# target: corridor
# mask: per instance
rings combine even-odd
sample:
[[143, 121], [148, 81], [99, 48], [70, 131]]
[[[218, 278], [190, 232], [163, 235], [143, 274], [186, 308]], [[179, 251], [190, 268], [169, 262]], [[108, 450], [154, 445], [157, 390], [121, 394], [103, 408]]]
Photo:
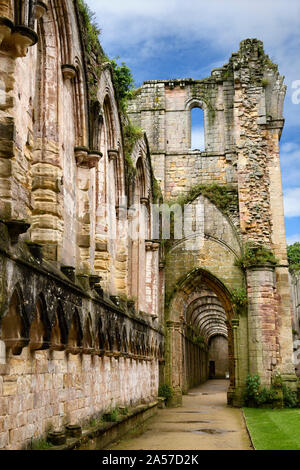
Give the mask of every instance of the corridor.
[[111, 446], [109, 450], [251, 450], [251, 445], [243, 419], [242, 413], [240, 409], [228, 407], [226, 403], [226, 394], [229, 382], [225, 380], [210, 380], [204, 384], [190, 390], [188, 394], [183, 397], [183, 407], [177, 408], [158, 410], [158, 414], [147, 422], [144, 426], [144, 432], [134, 436], [126, 438]]

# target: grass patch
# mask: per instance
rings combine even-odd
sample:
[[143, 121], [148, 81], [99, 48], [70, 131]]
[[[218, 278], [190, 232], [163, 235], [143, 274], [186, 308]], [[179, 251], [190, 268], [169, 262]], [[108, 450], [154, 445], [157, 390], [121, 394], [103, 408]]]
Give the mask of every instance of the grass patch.
[[31, 449], [34, 450], [47, 450], [53, 447], [53, 445], [47, 441], [42, 439], [38, 440], [36, 440], [32, 442]]
[[300, 450], [300, 441], [299, 437], [300, 433], [300, 409], [285, 409], [281, 410], [271, 409], [265, 409], [243, 408], [248, 428], [250, 432], [253, 443], [256, 450]]

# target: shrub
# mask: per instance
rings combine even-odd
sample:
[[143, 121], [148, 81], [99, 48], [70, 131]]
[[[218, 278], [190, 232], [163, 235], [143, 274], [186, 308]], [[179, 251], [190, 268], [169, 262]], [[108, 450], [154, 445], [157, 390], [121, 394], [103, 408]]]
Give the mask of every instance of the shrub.
[[260, 390], [256, 399], [257, 404], [259, 405], [268, 404], [272, 404], [276, 398], [276, 392], [274, 389], [270, 388], [270, 389], [265, 387]]
[[281, 389], [283, 393], [283, 403], [285, 408], [296, 408], [298, 403], [297, 396], [296, 392], [295, 392], [283, 382], [281, 376], [278, 374], [273, 377], [271, 389], [266, 387], [260, 388], [260, 377], [257, 375], [248, 375], [246, 382], [246, 389], [244, 393], [244, 399], [247, 406], [253, 406], [257, 405], [258, 407], [265, 404], [275, 404], [278, 399], [278, 389]]
[[247, 405], [248, 404], [252, 402], [258, 403], [257, 402], [257, 400], [259, 395], [261, 380], [260, 382], [260, 377], [257, 375], [248, 375], [246, 382], [246, 389], [244, 393], [244, 399]]
[[172, 396], [172, 389], [169, 385], [165, 384], [164, 384], [160, 386], [158, 390], [158, 395], [159, 397], [163, 397], [167, 399], [171, 398]]
[[288, 260], [290, 267], [291, 270], [299, 270], [300, 268], [300, 242], [295, 242], [293, 245], [289, 245], [287, 248]]
[[289, 387], [284, 384], [282, 385], [283, 395], [284, 406], [287, 408], [296, 408], [297, 406], [297, 394]]

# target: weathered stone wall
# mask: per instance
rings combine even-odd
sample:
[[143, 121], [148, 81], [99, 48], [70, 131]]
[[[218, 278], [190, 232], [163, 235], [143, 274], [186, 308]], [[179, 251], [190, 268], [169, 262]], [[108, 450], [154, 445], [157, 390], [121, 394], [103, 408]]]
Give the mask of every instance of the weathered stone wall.
[[[184, 195], [190, 204], [211, 185], [238, 191], [238, 206], [233, 210], [223, 206], [222, 211], [227, 219], [212, 209], [213, 205], [220, 207], [220, 198], [205, 203], [203, 229], [190, 240], [184, 236], [167, 245], [165, 250], [166, 266], [166, 317], [172, 316], [168, 338], [169, 364], [168, 374], [176, 389], [181, 382], [180, 375], [181, 367], [172, 355], [179, 351], [179, 332], [182, 325], [184, 302], [180, 288], [182, 279], [192, 278], [197, 269], [204, 269], [218, 281], [233, 295], [235, 290], [246, 292], [247, 286], [248, 308], [238, 310], [235, 304], [231, 306], [234, 312], [224, 307], [227, 315], [232, 315], [228, 332], [233, 339], [231, 359], [235, 365], [231, 385], [235, 390], [238, 403], [248, 372], [261, 374], [263, 383], [270, 384], [273, 372], [280, 371], [286, 381], [295, 382], [294, 367], [291, 360], [292, 355], [291, 299], [289, 286], [280, 166], [279, 143], [284, 122], [283, 115], [283, 105], [286, 89], [277, 67], [264, 52], [262, 42], [255, 39], [248, 39], [241, 42], [239, 51], [233, 54], [226, 65], [212, 71], [211, 76], [202, 80], [183, 79], [148, 81], [139, 89], [129, 106], [130, 118], [147, 132], [153, 160], [154, 173], [167, 200], [182, 201]], [[273, 252], [278, 262], [274, 270], [266, 266], [252, 272], [250, 266], [247, 273], [236, 266], [239, 257], [243, 257], [247, 243], [264, 246]], [[204, 110], [205, 151], [191, 150], [191, 111], [195, 106]]]
[[39, 439], [52, 429], [63, 429], [65, 424], [87, 424], [94, 418], [98, 418], [103, 412], [111, 410], [117, 405], [129, 406], [149, 402], [157, 397], [158, 365], [156, 361], [134, 360], [122, 357], [102, 357], [88, 355], [76, 356], [56, 351], [51, 352], [43, 351], [32, 353], [29, 348], [25, 348], [20, 356], [9, 357], [7, 366], [1, 366], [0, 387], [1, 394], [0, 401], [0, 449], [20, 449], [31, 445], [32, 440]]
[[[144, 83], [133, 103], [129, 103], [129, 114], [132, 120], [146, 131], [151, 149], [155, 176], [161, 184], [164, 195], [168, 199], [188, 190], [196, 184], [209, 184], [213, 182], [220, 184], [237, 183], [236, 169], [232, 166], [233, 155], [232, 100], [235, 92], [231, 83], [218, 84], [213, 75], [209, 80], [197, 81], [191, 79], [151, 81]], [[191, 149], [190, 111], [194, 107], [201, 107], [204, 111], [206, 152], [201, 152]]]
[[[129, 164], [124, 155], [124, 141], [119, 104], [116, 97], [111, 64], [107, 62], [100, 45], [93, 38], [80, 2], [69, 0], [54, 0], [42, 2], [23, 0], [19, 2], [0, 1], [0, 109], [0, 438], [0, 448], [18, 449], [30, 444], [31, 440], [44, 438], [48, 429], [60, 430], [67, 424], [83, 424], [112, 407], [151, 401], [157, 394], [159, 382], [159, 363], [163, 361], [164, 343], [160, 322], [162, 315], [161, 283], [159, 277], [159, 244], [153, 239], [151, 217], [153, 195], [151, 160], [146, 136], [140, 136], [130, 156], [132, 179], [129, 185], [126, 179]], [[137, 222], [127, 209], [132, 204], [137, 204], [142, 215]], [[140, 237], [135, 248], [129, 235], [137, 226]]]
[[292, 301], [293, 313], [293, 322], [292, 320], [293, 328], [293, 344], [294, 348], [293, 360], [295, 368], [296, 374], [300, 378], [300, 273], [296, 271], [292, 271], [294, 272], [290, 272], [290, 281]]
[[214, 362], [215, 369], [214, 370], [214, 376], [210, 378], [224, 379], [229, 372], [228, 348], [228, 343], [227, 339], [223, 336], [218, 335], [213, 337], [210, 343], [208, 360]]
[[293, 272], [290, 276], [290, 282], [292, 291], [293, 311], [294, 315], [293, 320], [293, 326], [294, 330], [298, 332], [299, 335], [300, 331], [300, 273], [298, 272]]

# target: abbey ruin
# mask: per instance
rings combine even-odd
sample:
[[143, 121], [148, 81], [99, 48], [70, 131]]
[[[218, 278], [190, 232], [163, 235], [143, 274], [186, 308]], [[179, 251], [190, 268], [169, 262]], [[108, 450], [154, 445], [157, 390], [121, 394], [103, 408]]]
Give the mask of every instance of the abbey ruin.
[[[260, 40], [245, 39], [226, 65], [212, 71], [211, 76], [202, 80], [172, 79], [145, 82], [128, 103], [126, 116], [116, 95], [112, 66], [88, 28], [82, 0], [0, 0], [0, 384], [0, 449], [24, 449], [35, 439], [45, 437], [49, 429], [60, 430], [67, 424], [83, 425], [113, 406], [133, 406], [156, 401], [159, 385], [170, 385], [172, 393], [169, 405], [180, 405], [183, 392], [213, 376], [229, 377], [228, 404], [240, 407], [247, 374], [259, 374], [264, 385], [270, 385], [276, 372], [294, 389], [297, 383], [293, 361], [292, 303], [287, 260], [280, 164], [279, 143], [284, 124], [283, 109], [286, 87], [277, 67], [265, 53]], [[178, 238], [173, 233], [166, 239], [153, 221], [155, 208], [163, 204], [185, 210], [191, 230]], [[205, 133], [205, 151], [191, 149], [191, 110], [196, 106], [204, 111]]]

